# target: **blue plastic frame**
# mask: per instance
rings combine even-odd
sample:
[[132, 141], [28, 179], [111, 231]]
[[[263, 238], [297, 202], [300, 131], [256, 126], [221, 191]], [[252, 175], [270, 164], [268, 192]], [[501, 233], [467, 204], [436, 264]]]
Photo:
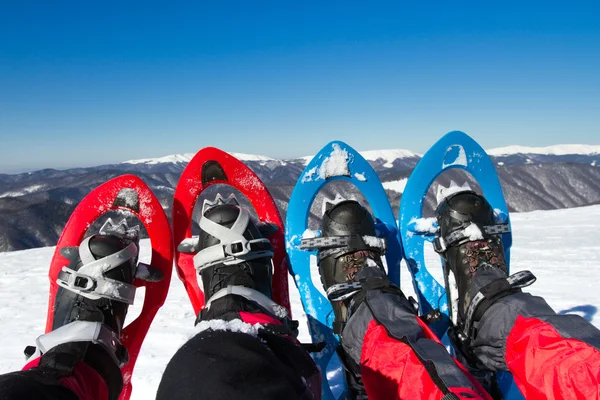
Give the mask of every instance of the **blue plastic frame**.
[[[327, 183], [337, 180], [345, 180], [354, 185], [365, 197], [372, 209], [382, 234], [387, 240], [386, 262], [390, 279], [398, 285], [400, 281], [400, 263], [403, 256], [401, 242], [392, 208], [387, 199], [386, 193], [376, 173], [368, 162], [353, 148], [341, 141], [333, 141], [326, 145], [306, 166], [294, 188], [288, 206], [286, 222], [286, 247], [290, 261], [289, 268], [300, 293], [304, 309], [306, 313], [313, 342], [327, 342], [325, 350], [314, 354], [315, 361], [321, 369], [323, 376], [322, 396], [324, 400], [329, 400], [343, 398], [347, 392], [342, 368], [335, 352], [340, 340], [332, 331], [333, 311], [330, 303], [312, 283], [310, 268], [310, 255], [316, 256], [316, 251], [311, 252], [298, 249], [303, 233], [308, 227], [308, 220], [311, 206], [317, 194]], [[325, 179], [318, 173], [323, 163], [336, 149], [347, 152], [348, 176], [333, 176]], [[336, 375], [335, 379], [327, 379], [327, 375]], [[332, 373], [337, 370], [338, 374]]]

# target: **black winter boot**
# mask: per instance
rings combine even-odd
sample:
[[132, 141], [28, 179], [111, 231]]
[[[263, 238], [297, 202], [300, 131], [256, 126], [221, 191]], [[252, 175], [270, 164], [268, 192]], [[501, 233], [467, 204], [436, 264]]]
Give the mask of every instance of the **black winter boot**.
[[[256, 290], [268, 297], [272, 298], [272, 261], [273, 251], [269, 240], [265, 238], [250, 218], [247, 211], [234, 204], [222, 204], [214, 207], [205, 212], [200, 223], [199, 247], [200, 251], [195, 258], [195, 263], [201, 275], [206, 302], [216, 293], [227, 286], [242, 286]], [[202, 255], [217, 250], [221, 252], [222, 257], [212, 262], [203, 263]]]
[[[384, 286], [390, 286], [380, 257], [385, 253], [385, 242], [376, 236], [375, 221], [369, 212], [356, 201], [347, 200], [336, 204], [324, 213], [322, 223], [322, 236], [317, 238], [303, 239], [301, 249], [318, 249], [318, 265], [322, 283], [326, 291], [335, 315], [334, 332], [341, 336], [342, 344], [345, 343], [342, 332], [347, 322], [365, 300], [366, 292], [359, 281], [360, 276], [368, 277], [380, 283]], [[340, 347], [338, 353], [346, 371], [346, 378], [353, 399], [367, 399], [358, 363]], [[371, 274], [361, 273], [367, 269], [374, 269]]]
[[451, 319], [463, 340], [473, 340], [476, 333], [473, 329], [474, 324], [492, 304], [500, 298], [520, 291], [522, 287], [530, 285], [536, 278], [527, 270], [509, 277], [501, 234], [511, 232], [507, 223], [498, 223], [494, 211], [488, 201], [482, 196], [472, 191], [462, 191], [445, 198], [436, 208], [436, 216], [439, 227], [439, 234], [434, 243], [434, 248], [444, 259], [444, 274]]
[[385, 249], [382, 241], [377, 238], [374, 220], [370, 213], [356, 201], [348, 200], [335, 205], [324, 214], [322, 224], [322, 240], [331, 241], [331, 245], [320, 248], [318, 265], [322, 283], [332, 304], [335, 316], [336, 324], [344, 324], [349, 317], [348, 310], [351, 303], [357, 300], [354, 295], [361, 289], [355, 278], [358, 272], [367, 267], [372, 267], [384, 270], [381, 259]]
[[[137, 273], [139, 249], [139, 229], [129, 229], [124, 219], [116, 225], [110, 220], [101, 228], [100, 233], [84, 239], [78, 247], [62, 249], [62, 254], [71, 261], [59, 274], [57, 281], [59, 288], [55, 298], [52, 331], [36, 339], [36, 348], [29, 348], [25, 351], [30, 355], [41, 355], [40, 367], [48, 367], [53, 373], [70, 374], [77, 363], [82, 361], [93, 368], [102, 376], [108, 387], [110, 399], [116, 399], [121, 392], [122, 384], [121, 366], [128, 362], [127, 349], [119, 342], [129, 305], [134, 303], [135, 291], [134, 280]], [[161, 272], [146, 265], [143, 279], [160, 280], [162, 276]]]
[[248, 211], [241, 207], [233, 194], [225, 200], [219, 193], [214, 201], [205, 200], [199, 225], [201, 230], [200, 235], [184, 241], [178, 247], [179, 251], [194, 254], [194, 264], [201, 278], [205, 296], [205, 307], [200, 311], [196, 323], [214, 319], [225, 320], [242, 319], [239, 312], [264, 313], [273, 316], [285, 325], [285, 334], [293, 335], [297, 333], [297, 323], [289, 319], [287, 310], [272, 300], [272, 267], [273, 248], [267, 236], [273, 233], [275, 228], [268, 224], [260, 223], [256, 224], [251, 219]]

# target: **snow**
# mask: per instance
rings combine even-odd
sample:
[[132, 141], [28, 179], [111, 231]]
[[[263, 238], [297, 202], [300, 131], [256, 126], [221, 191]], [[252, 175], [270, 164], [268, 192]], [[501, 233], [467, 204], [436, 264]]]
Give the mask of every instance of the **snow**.
[[306, 172], [302, 178], [301, 183], [311, 182], [318, 173], [318, 169], [317, 165]]
[[[570, 209], [511, 214], [511, 220], [514, 232], [511, 260], [511, 271], [530, 270], [538, 277], [537, 282], [525, 290], [544, 297], [558, 313], [578, 313], [600, 328], [600, 294], [597, 283], [600, 279], [600, 248], [597, 237], [597, 228], [600, 224], [600, 205]], [[0, 373], [18, 370], [26, 363], [22, 352], [26, 345], [34, 344], [36, 337], [44, 332], [47, 305], [48, 284], [47, 271], [54, 249], [50, 247], [0, 254], [0, 317], [3, 327], [0, 349]], [[193, 311], [183, 286], [174, 273], [165, 305], [158, 312], [142, 348], [133, 377], [133, 388], [132, 399], [138, 400], [154, 398], [162, 373], [171, 357], [195, 332]], [[310, 342], [306, 320], [293, 279], [289, 278], [293, 317], [300, 320], [300, 341]], [[425, 250], [425, 257], [428, 268], [436, 278], [443, 282], [439, 258], [429, 243]], [[136, 295], [136, 302], [130, 309], [128, 318], [139, 314], [142, 303], [144, 291], [140, 289]], [[150, 263], [150, 247], [148, 238], [141, 241], [141, 262]], [[402, 289], [408, 295], [414, 294], [408, 272], [404, 269], [402, 277]]]
[[[124, 161], [123, 164], [145, 164], [154, 165], [164, 163], [188, 163], [194, 157], [195, 153], [186, 153], [184, 154], [178, 154], [155, 158], [149, 158], [132, 160]], [[274, 161], [275, 159], [268, 157], [260, 155], [256, 155], [241, 153], [228, 153], [240, 160], [245, 161]]]
[[364, 173], [355, 173], [354, 175], [357, 180], [363, 182], [367, 180]]
[[[516, 154], [530, 154], [563, 155], [577, 154], [586, 155], [600, 154], [600, 145], [572, 144], [565, 144], [542, 147], [510, 146], [490, 149], [486, 151], [489, 155], [496, 156]], [[408, 158], [419, 158], [423, 155], [421, 154], [404, 149], [386, 149], [382, 150], [376, 150], [360, 151], [359, 154], [368, 161], [383, 161], [383, 167], [392, 169], [394, 160]], [[125, 164], [144, 164], [154, 165], [164, 163], [188, 163], [193, 157], [195, 153], [184, 153], [171, 155], [155, 158], [147, 158], [124, 161]], [[276, 161], [284, 165], [289, 161], [299, 161], [306, 165], [313, 159], [312, 155], [283, 160], [260, 155], [232, 152], [228, 153], [242, 161], [259, 161], [263, 166], [269, 161]], [[5, 198], [9, 194], [5, 194], [0, 196]], [[466, 165], [466, 157], [464, 163], [459, 165]]]
[[33, 193], [38, 191], [44, 188], [45, 186], [46, 185], [37, 184], [39, 185], [34, 185], [24, 188], [20, 191], [10, 192], [6, 192], [2, 194], [0, 194], [0, 198], [11, 197], [18, 197]]
[[421, 155], [408, 150], [402, 149], [392, 149], [390, 150], [378, 150], [364, 151], [360, 152], [361, 156], [368, 161], [373, 161], [382, 160], [386, 162], [382, 165], [387, 168], [393, 168], [393, 163], [396, 159], [409, 158], [414, 158], [421, 157]]
[[348, 153], [346, 149], [342, 149], [336, 142], [332, 146], [333, 150], [331, 151], [330, 155], [323, 160], [319, 168], [319, 174], [320, 178], [325, 179], [336, 176], [350, 176], [350, 173], [348, 165]]
[[[371, 161], [384, 160], [383, 166], [387, 168], [392, 168], [394, 160], [405, 158], [418, 158], [423, 155], [404, 149], [389, 149], [385, 150], [372, 150], [359, 152], [364, 159]], [[156, 158], [149, 158], [124, 161], [123, 163], [130, 164], [145, 164], [154, 165], [164, 163], [188, 163], [193, 157], [195, 153], [185, 153], [165, 156]], [[267, 161], [276, 161], [285, 166], [286, 161], [299, 161], [306, 165], [312, 160], [314, 156], [306, 156], [289, 159], [277, 159], [265, 156], [233, 152], [228, 153], [242, 161], [259, 161], [263, 167]]]
[[302, 237], [302, 239], [308, 239], [315, 238], [320, 236], [318, 231], [309, 229], [307, 229], [303, 232]]
[[[325, 157], [319, 165], [312, 168], [304, 174], [301, 180], [302, 183], [310, 182], [314, 180], [322, 179], [325, 180], [332, 177], [339, 176], [350, 176], [349, 166], [348, 168], [349, 155], [346, 149], [342, 149], [336, 142], [332, 146], [332, 150], [328, 157]], [[363, 175], [363, 179], [366, 180]]]
[[214, 331], [223, 331], [240, 332], [245, 333], [252, 336], [257, 337], [260, 329], [263, 327], [261, 324], [252, 324], [246, 323], [240, 320], [232, 320], [228, 321], [222, 320], [210, 320], [208, 321], [202, 321], [197, 325], [196, 330], [194, 334], [202, 332], [206, 330], [210, 329]]
[[155, 158], [148, 158], [132, 160], [124, 161], [123, 164], [145, 164], [154, 165], [164, 163], [188, 163], [192, 159], [195, 154], [193, 153], [187, 153], [183, 154], [178, 154]]
[[438, 230], [437, 221], [433, 216], [429, 218], [414, 218], [410, 220], [409, 224], [411, 231], [418, 233], [429, 234], [436, 234]]
[[518, 154], [531, 154], [554, 155], [569, 155], [574, 154], [587, 155], [600, 154], [600, 145], [570, 144], [564, 144], [562, 145], [555, 145], [543, 147], [529, 147], [516, 145], [498, 148], [494, 148], [486, 151], [489, 155], [495, 156]]
[[472, 224], [463, 230], [464, 235], [469, 238], [470, 241], [481, 240], [483, 239], [483, 235], [481, 231], [477, 225], [473, 224]]
[[266, 156], [249, 154], [243, 153], [227, 153], [235, 157], [240, 160], [245, 161], [259, 161], [263, 162], [270, 161], [277, 161], [274, 159]]
[[384, 188], [385, 189], [394, 191], [398, 193], [403, 193], [404, 189], [405, 189], [408, 178], [404, 178], [402, 179], [393, 181], [383, 182], [382, 184]]
[[[467, 166], [467, 159], [465, 151], [462, 145], [452, 145], [446, 150], [446, 154], [441, 168], [446, 168], [452, 166]], [[452, 153], [457, 152], [457, 155]]]

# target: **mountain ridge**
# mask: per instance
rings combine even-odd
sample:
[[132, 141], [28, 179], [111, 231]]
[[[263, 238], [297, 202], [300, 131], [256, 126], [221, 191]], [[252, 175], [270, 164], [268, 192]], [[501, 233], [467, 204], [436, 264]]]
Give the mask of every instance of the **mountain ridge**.
[[[153, 190], [170, 218], [173, 193], [182, 172], [193, 153], [149, 159], [100, 166], [62, 170], [46, 169], [18, 174], [0, 174], [0, 251], [18, 250], [55, 244], [68, 217], [80, 200], [95, 187], [114, 177], [125, 174], [136, 174]], [[523, 153], [504, 154], [490, 157], [496, 166], [510, 211], [526, 211], [576, 207], [600, 202], [600, 156], [587, 148], [582, 151], [588, 154], [567, 154], [563, 155]], [[288, 201], [294, 186], [308, 162], [309, 157], [287, 160], [278, 160], [268, 157], [236, 153], [263, 180], [275, 199], [281, 213], [285, 217]], [[397, 214], [404, 187], [411, 172], [421, 158], [420, 154], [402, 149], [361, 151], [375, 170], [382, 182], [393, 210]], [[320, 204], [325, 197], [332, 198], [338, 193], [347, 198], [361, 198], [353, 187], [342, 182], [335, 182], [326, 186], [317, 197], [311, 217], [312, 224], [316, 221], [320, 212]], [[436, 180], [430, 190], [434, 192], [438, 185], [448, 186], [452, 180], [461, 185], [466, 182], [478, 188], [462, 170], [452, 170], [444, 173]], [[435, 195], [429, 194], [424, 202], [424, 211], [431, 213], [435, 205]]]

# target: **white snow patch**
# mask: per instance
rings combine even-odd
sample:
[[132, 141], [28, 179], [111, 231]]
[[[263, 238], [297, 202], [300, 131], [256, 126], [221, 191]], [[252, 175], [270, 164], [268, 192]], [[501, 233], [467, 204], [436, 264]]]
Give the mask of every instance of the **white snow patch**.
[[329, 156], [324, 159], [319, 169], [319, 176], [323, 179], [327, 179], [331, 177], [338, 176], [350, 176], [350, 173], [348, 165], [348, 153], [346, 149], [342, 149], [337, 143], [332, 144], [333, 149]]
[[533, 161], [530, 159], [526, 159], [526, 164], [533, 164]]
[[[446, 150], [446, 154], [441, 168], [446, 168], [452, 166], [467, 166], [467, 159], [465, 151], [462, 145], [452, 145]], [[458, 154], [454, 160], [446, 160], [446, 159], [451, 151], [455, 151], [457, 148]]]
[[265, 156], [242, 153], [237, 153], [229, 152], [227, 153], [242, 161], [259, 161], [263, 162], [270, 161], [277, 161], [276, 159]]
[[[164, 157], [138, 159], [125, 161], [124, 160], [123, 164], [144, 164], [153, 165], [165, 163], [189, 163], [196, 153], [186, 153], [184, 154], [179, 154], [163, 156]], [[269, 161], [278, 161], [272, 158], [260, 155], [256, 155], [241, 153], [237, 153], [229, 152], [227, 153], [242, 161], [260, 161], [264, 162]]]
[[354, 175], [356, 179], [362, 182], [366, 181], [367, 179], [364, 173], [355, 173]]
[[411, 227], [415, 232], [427, 234], [436, 234], [438, 230], [437, 221], [433, 216], [428, 218], [412, 218], [409, 223], [409, 225], [415, 224]]
[[600, 154], [600, 146], [596, 145], [574, 144], [565, 144], [561, 145], [555, 145], [543, 147], [534, 147], [520, 146], [516, 145], [491, 149], [487, 150], [487, 154], [494, 156], [517, 154], [531, 154], [554, 155], [565, 155], [576, 154], [587, 155]]
[[596, 166], [596, 161], [594, 160], [591, 164], [591, 166]]
[[240, 320], [232, 320], [228, 321], [222, 320], [206, 320], [202, 321], [197, 325], [195, 333], [199, 333], [207, 330], [220, 331], [224, 331], [239, 332], [247, 334], [256, 337], [260, 330], [264, 327], [260, 324], [252, 324], [246, 323]]
[[466, 181], [462, 186], [458, 186], [454, 181], [451, 181], [449, 187], [446, 188], [442, 185], [438, 185], [437, 189], [436, 198], [437, 204], [439, 204], [446, 198], [456, 193], [464, 191], [468, 191], [472, 190]]
[[302, 178], [302, 183], [311, 182], [318, 172], [318, 167], [316, 166], [307, 171]]
[[384, 249], [386, 245], [385, 244], [385, 240], [381, 238], [374, 236], [362, 236], [363, 240], [367, 246], [374, 248]]
[[483, 235], [481, 231], [478, 226], [474, 224], [470, 224], [468, 227], [463, 230], [464, 235], [469, 238], [470, 241], [482, 240], [483, 239]]
[[497, 165], [499, 166], [503, 166], [504, 164], [504, 162], [498, 162]]
[[302, 237], [302, 239], [307, 239], [319, 237], [319, 232], [314, 230], [308, 229], [307, 229], [303, 232]]
[[36, 192], [45, 187], [45, 185], [37, 184], [39, 185], [34, 185], [24, 188], [20, 191], [10, 192], [6, 192], [0, 195], [0, 198], [13, 197], [18, 197], [22, 196]]
[[164, 163], [188, 163], [192, 159], [195, 154], [193, 153], [186, 153], [184, 154], [179, 154], [171, 155], [155, 158], [148, 158], [132, 160], [124, 161], [123, 164], [145, 164], [154, 165]]
[[402, 179], [393, 181], [383, 182], [382, 184], [384, 188], [385, 189], [394, 191], [398, 193], [403, 193], [404, 190], [406, 186], [408, 179], [409, 178], [404, 178]]

